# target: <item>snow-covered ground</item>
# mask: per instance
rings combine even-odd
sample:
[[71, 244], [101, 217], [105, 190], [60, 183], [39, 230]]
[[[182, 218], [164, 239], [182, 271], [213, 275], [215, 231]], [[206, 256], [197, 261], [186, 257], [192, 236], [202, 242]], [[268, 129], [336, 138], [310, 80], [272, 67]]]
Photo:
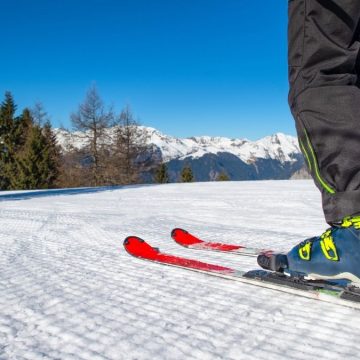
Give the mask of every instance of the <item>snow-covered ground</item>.
[[172, 227], [183, 227], [206, 239], [285, 250], [306, 237], [322, 232], [326, 226], [323, 220], [319, 195], [311, 181], [266, 181], [260, 182], [239, 182], [176, 184], [127, 187], [90, 193], [34, 194], [30, 197], [0, 200], [0, 359], [260, 359], [358, 359], [360, 352], [360, 312], [355, 310], [200, 274], [150, 263], [130, 257], [122, 247], [123, 238], [131, 234], [143, 237], [162, 250], [219, 264], [250, 269], [256, 267], [256, 259], [226, 254], [203, 252], [181, 248], [169, 238]]

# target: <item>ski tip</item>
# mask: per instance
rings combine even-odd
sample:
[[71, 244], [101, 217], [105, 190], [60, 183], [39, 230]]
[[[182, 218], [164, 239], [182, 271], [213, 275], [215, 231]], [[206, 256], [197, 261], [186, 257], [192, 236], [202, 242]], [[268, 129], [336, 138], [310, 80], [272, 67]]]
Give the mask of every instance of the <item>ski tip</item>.
[[185, 230], [180, 228], [176, 228], [172, 230], [171, 235], [172, 239], [180, 245], [186, 247], [190, 247], [196, 245], [201, 244], [205, 241], [203, 241], [192, 235], [192, 234]]
[[171, 236], [175, 241], [177, 237], [180, 234], [187, 234], [189, 233], [185, 230], [180, 228], [174, 228], [171, 232]]
[[126, 251], [131, 255], [139, 258], [152, 259], [156, 258], [156, 257], [160, 251], [159, 249], [153, 247], [144, 240], [138, 237], [134, 236], [129, 236], [124, 240], [123, 245]]
[[126, 237], [123, 243], [124, 247], [126, 247], [136, 242], [137, 243], [143, 243], [144, 241], [144, 240], [138, 237], [134, 236], [130, 236]]

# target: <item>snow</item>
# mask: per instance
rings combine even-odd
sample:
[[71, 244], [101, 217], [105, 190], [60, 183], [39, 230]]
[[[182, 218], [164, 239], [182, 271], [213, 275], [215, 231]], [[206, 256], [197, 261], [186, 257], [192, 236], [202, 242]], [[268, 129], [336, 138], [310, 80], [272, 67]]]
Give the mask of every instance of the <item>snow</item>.
[[[189, 157], [194, 158], [199, 158], [207, 154], [217, 154], [222, 152], [226, 152], [236, 156], [246, 163], [251, 163], [255, 158], [269, 159], [279, 159], [282, 163], [295, 161], [292, 155], [300, 153], [298, 142], [296, 138], [291, 136], [280, 133], [275, 134], [256, 141], [250, 141], [246, 139], [232, 139], [224, 137], [212, 137], [206, 136], [186, 138], [181, 139], [163, 134], [154, 128], [140, 126], [146, 135], [146, 143], [149, 145], [155, 145], [160, 149], [164, 161], [169, 161], [175, 159], [182, 160]], [[65, 130], [57, 129], [55, 130], [59, 144], [65, 149], [72, 147], [79, 149], [85, 145], [86, 141], [85, 134], [80, 132], [76, 132], [72, 133]], [[107, 130], [107, 141], [111, 141], [114, 135], [114, 127]]]
[[233, 255], [184, 249], [169, 239], [172, 227], [183, 227], [207, 240], [220, 241], [286, 250], [306, 237], [318, 234], [326, 228], [320, 205], [320, 196], [311, 181], [259, 181], [132, 186], [113, 189], [98, 189], [91, 193], [87, 189], [69, 192], [18, 193], [16, 198], [0, 196], [0, 359], [241, 359], [358, 359], [360, 330], [359, 311], [261, 288], [151, 263], [130, 257], [121, 245], [126, 235], [139, 235], [164, 251], [247, 270], [256, 267], [256, 259]]

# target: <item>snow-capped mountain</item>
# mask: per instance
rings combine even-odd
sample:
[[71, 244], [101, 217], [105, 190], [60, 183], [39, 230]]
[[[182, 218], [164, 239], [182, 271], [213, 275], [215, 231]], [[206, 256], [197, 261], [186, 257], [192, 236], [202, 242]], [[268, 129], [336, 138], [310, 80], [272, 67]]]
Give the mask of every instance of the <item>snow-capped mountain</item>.
[[246, 163], [251, 163], [258, 158], [269, 159], [276, 159], [282, 162], [293, 161], [292, 154], [296, 153], [300, 153], [299, 146], [296, 138], [280, 133], [266, 137], [257, 141], [250, 141], [246, 139], [232, 139], [224, 137], [214, 137], [204, 136], [187, 138], [183, 139], [165, 135], [153, 128], [145, 128], [147, 133], [147, 143], [155, 145], [161, 150], [162, 156], [164, 161], [168, 161], [176, 159], [181, 160], [190, 157], [194, 159], [200, 158], [206, 154], [216, 154], [226, 152], [234, 155]]
[[[247, 139], [232, 139], [224, 137], [211, 137], [207, 136], [184, 138], [179, 138], [163, 134], [156, 129], [149, 127], [140, 127], [144, 134], [145, 143], [149, 146], [149, 150], [155, 158], [167, 162], [171, 181], [176, 181], [185, 163], [192, 167], [195, 177], [198, 181], [214, 180], [221, 173], [226, 173], [232, 180], [263, 179], [283, 179], [290, 178], [292, 174], [302, 168], [304, 163], [296, 137], [278, 133], [253, 142]], [[72, 147], [79, 149], [85, 146], [86, 140], [86, 134], [79, 132], [69, 132], [65, 130], [55, 129], [58, 141], [64, 151]], [[114, 135], [114, 128], [109, 128], [106, 141], [111, 141]]]

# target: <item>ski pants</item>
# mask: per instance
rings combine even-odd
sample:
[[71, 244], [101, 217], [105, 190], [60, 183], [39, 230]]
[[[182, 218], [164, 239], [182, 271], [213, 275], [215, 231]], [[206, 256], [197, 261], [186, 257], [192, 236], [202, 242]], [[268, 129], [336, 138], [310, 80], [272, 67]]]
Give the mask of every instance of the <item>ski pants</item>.
[[289, 0], [288, 54], [290, 91], [289, 96], [289, 104], [294, 117], [300, 146], [309, 170], [322, 195], [322, 203], [326, 221], [330, 224], [337, 223], [347, 216], [360, 214], [360, 43], [360, 0]]

